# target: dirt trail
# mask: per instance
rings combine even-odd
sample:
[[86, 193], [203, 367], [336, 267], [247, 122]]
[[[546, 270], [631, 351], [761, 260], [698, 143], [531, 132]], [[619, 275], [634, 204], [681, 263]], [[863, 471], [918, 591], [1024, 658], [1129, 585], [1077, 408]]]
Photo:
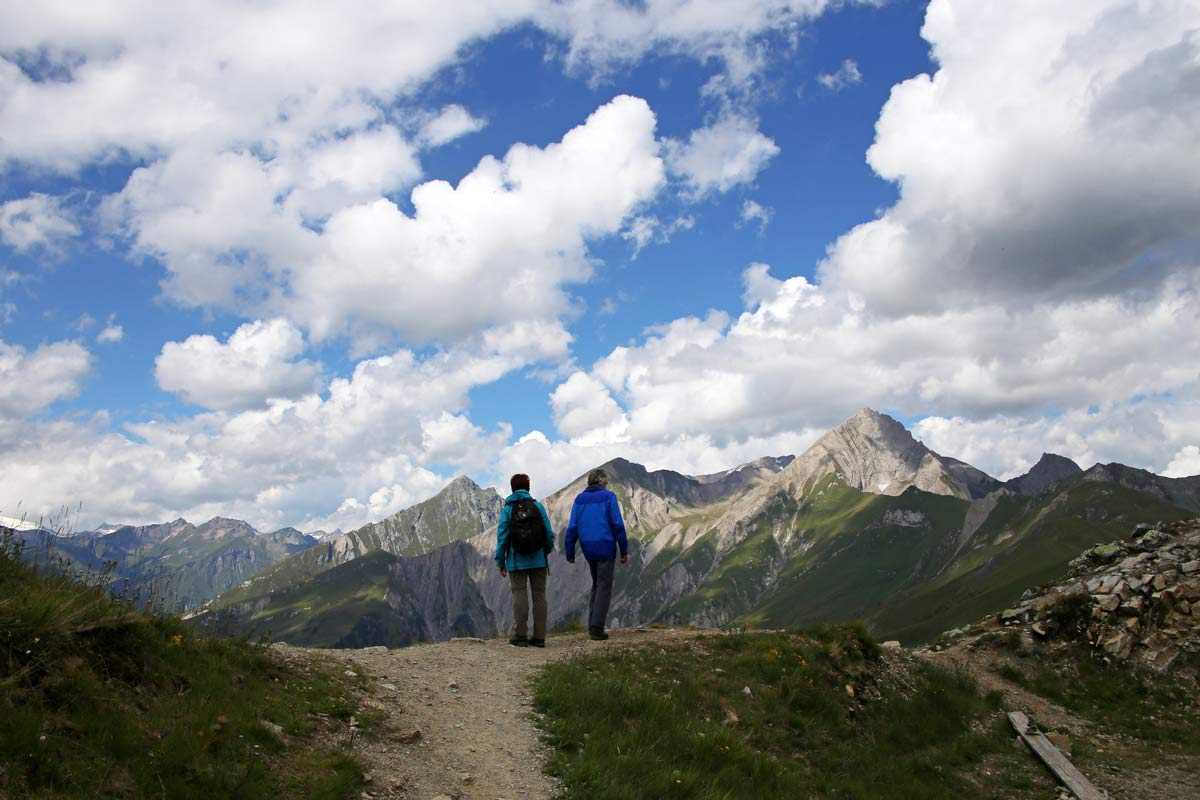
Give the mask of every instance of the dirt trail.
[[[383, 735], [373, 740], [359, 737], [354, 748], [372, 775], [363, 797], [474, 800], [536, 800], [555, 796], [555, 782], [541, 771], [546, 756], [531, 715], [531, 680], [546, 663], [602, 648], [695, 637], [696, 632], [655, 629], [614, 630], [608, 642], [590, 642], [584, 633], [550, 637], [545, 648], [515, 648], [502, 639], [462, 639], [390, 650], [383, 648], [309, 651], [279, 646], [280, 651], [293, 659], [314, 652], [345, 664], [346, 668], [370, 679], [371, 691], [363, 705], [384, 714]], [[420, 737], [411, 742], [413, 732], [419, 730]]]

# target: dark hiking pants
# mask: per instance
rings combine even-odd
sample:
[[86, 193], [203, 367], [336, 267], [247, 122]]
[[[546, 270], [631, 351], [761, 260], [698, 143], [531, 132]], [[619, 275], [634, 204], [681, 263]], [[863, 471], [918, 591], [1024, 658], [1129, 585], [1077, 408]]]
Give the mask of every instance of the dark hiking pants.
[[533, 639], [544, 640], [546, 635], [547, 617], [546, 587], [547, 577], [547, 567], [532, 569], [510, 571], [509, 575], [512, 594], [516, 639], [526, 638], [528, 629], [529, 603], [529, 593], [532, 593], [533, 617]]
[[611, 599], [614, 574], [615, 559], [599, 560], [588, 559], [588, 564], [592, 580], [592, 586], [589, 605], [589, 614], [588, 621], [589, 629], [597, 629], [602, 631], [606, 625], [606, 619]]

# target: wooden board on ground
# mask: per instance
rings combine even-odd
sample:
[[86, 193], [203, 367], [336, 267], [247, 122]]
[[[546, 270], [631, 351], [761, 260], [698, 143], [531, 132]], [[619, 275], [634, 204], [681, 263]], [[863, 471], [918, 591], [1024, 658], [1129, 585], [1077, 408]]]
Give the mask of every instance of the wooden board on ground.
[[1054, 774], [1059, 781], [1080, 800], [1107, 800], [1107, 795], [1092, 785], [1066, 757], [1041, 733], [1029, 733], [1029, 722], [1027, 716], [1020, 712], [1008, 712], [1008, 718], [1020, 737]]

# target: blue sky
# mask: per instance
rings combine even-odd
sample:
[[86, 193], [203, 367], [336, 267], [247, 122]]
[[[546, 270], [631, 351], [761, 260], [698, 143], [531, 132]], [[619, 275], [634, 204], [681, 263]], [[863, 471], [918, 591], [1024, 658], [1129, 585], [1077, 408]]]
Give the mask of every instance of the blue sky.
[[1027, 4], [984, 8], [959, 0], [828, 3], [823, 0], [659, 0], [639, 4], [513, 1], [443, 19], [420, 6], [367, 9], [351, 20], [312, 3], [214, 4], [205, 14], [161, 8], [148, 18], [117, 3], [108, 17], [80, 20], [66, 3], [0, 13], [0, 442], [11, 455], [0, 471], [0, 513], [82, 503], [84, 524], [226, 514], [267, 526], [348, 527], [395, 512], [463, 471], [489, 484], [520, 468], [548, 491], [614, 454], [685, 472], [711, 472], [762, 455], [797, 452], [863, 404], [891, 411], [934, 448], [1007, 478], [1050, 449], [1088, 464], [1113, 459], [1169, 474], [1200, 473], [1195, 291], [1199, 180], [1192, 151], [1200, 125], [1200, 37], [1196, 2]]

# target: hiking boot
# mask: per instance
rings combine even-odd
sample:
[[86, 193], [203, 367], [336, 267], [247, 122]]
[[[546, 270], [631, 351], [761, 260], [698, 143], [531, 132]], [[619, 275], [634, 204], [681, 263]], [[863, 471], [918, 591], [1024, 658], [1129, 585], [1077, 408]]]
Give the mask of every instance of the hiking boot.
[[593, 627], [589, 627], [588, 632], [589, 639], [596, 641], [608, 640], [609, 636], [604, 630], [603, 628]]
[[534, 638], [529, 641], [529, 645], [534, 647], [545, 648], [545, 640], [543, 639]]
[[515, 637], [509, 640], [509, 644], [514, 646], [521, 647], [525, 647], [529, 646], [529, 640], [525, 637]]

